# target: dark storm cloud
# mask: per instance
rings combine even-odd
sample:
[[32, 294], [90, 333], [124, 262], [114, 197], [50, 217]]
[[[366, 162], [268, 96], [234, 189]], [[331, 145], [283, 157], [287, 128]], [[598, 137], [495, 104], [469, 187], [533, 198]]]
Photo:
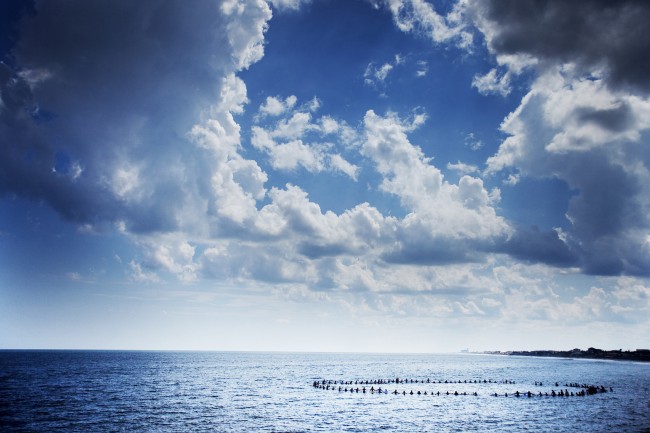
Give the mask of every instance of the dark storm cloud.
[[[514, 236], [505, 246], [505, 251], [516, 257], [530, 260], [533, 254], [543, 262], [553, 264], [553, 250], [558, 256], [556, 261], [559, 266], [574, 265], [568, 252], [578, 255], [576, 263], [586, 274], [605, 275], [650, 275], [650, 244], [647, 237], [650, 232], [650, 194], [647, 168], [650, 164], [648, 125], [643, 115], [647, 110], [648, 103], [637, 97], [626, 94], [615, 96], [595, 84], [582, 82], [580, 90], [565, 85], [558, 89], [549, 86], [547, 80], [536, 84], [532, 96], [525, 98], [518, 110], [504, 123], [504, 130], [511, 135], [501, 147], [497, 155], [489, 160], [491, 164], [506, 156], [512, 159], [506, 165], [516, 167], [523, 175], [541, 178], [561, 178], [576, 194], [569, 200], [566, 214], [568, 221], [565, 236], [566, 248], [554, 249], [552, 245], [561, 246], [552, 232], [547, 236], [528, 236], [525, 231]], [[559, 100], [570, 102], [563, 105], [554, 103]], [[560, 119], [560, 124], [549, 119]]]
[[646, 92], [650, 91], [650, 35], [647, 28], [650, 21], [650, 2], [642, 0], [580, 0], [574, 1], [552, 0], [489, 0], [472, 2], [472, 13], [486, 36], [489, 48], [497, 55], [530, 55], [542, 63], [575, 63], [586, 73], [603, 67], [611, 87], [630, 87]]
[[407, 241], [406, 237], [403, 241], [382, 255], [382, 259], [387, 262], [395, 264], [434, 265], [441, 265], [457, 263], [478, 263], [485, 261], [485, 241], [476, 241], [450, 238], [424, 239], [417, 240], [411, 239]]
[[517, 259], [532, 263], [545, 263], [553, 266], [564, 267], [577, 266], [579, 263], [579, 255], [570, 250], [566, 243], [561, 240], [558, 234], [555, 230], [542, 231], [538, 227], [524, 228], [520, 227], [504, 242], [495, 248], [495, 252], [505, 253]]
[[202, 177], [192, 168], [204, 168], [186, 134], [219, 101], [223, 78], [240, 67], [241, 60], [236, 55], [247, 46], [233, 47], [241, 41], [229, 36], [228, 21], [219, 2], [200, 2], [190, 6], [183, 2], [151, 0], [130, 2], [75, 1], [65, 2], [36, 2], [34, 9], [16, 22], [14, 42], [0, 67], [0, 193], [20, 195], [45, 202], [66, 218], [76, 222], [125, 221], [132, 231], [173, 230], [178, 223], [177, 212], [190, 194], [200, 190], [196, 183], [209, 182], [209, 176]]
[[[524, 259], [536, 259], [553, 264], [555, 253], [558, 266], [578, 264], [585, 273], [599, 275], [650, 275], [648, 172], [650, 160], [647, 114], [650, 86], [650, 34], [647, 30], [650, 19], [650, 2], [633, 0], [610, 1], [600, 0], [563, 1], [551, 0], [470, 1], [471, 15], [485, 36], [488, 47], [505, 64], [515, 69], [524, 64], [535, 64], [539, 79], [533, 82], [531, 92], [503, 124], [502, 129], [510, 135], [489, 163], [500, 161], [519, 170], [525, 176], [563, 179], [577, 194], [570, 199], [566, 216], [569, 222], [561, 244], [551, 232], [544, 236], [531, 236], [525, 231], [516, 234], [505, 246], [512, 256]], [[528, 237], [532, 245], [525, 244]]]
[[317, 259], [323, 257], [327, 257], [336, 256], [347, 253], [350, 253], [350, 248], [344, 245], [336, 244], [321, 245], [307, 242], [302, 242], [298, 247], [298, 251], [303, 255], [311, 259]]
[[596, 109], [584, 107], [576, 111], [577, 121], [581, 123], [586, 122], [591, 122], [603, 128], [612, 132], [620, 132], [626, 130], [630, 125], [633, 114], [628, 104], [622, 103], [618, 106], [610, 109]]
[[579, 161], [575, 161], [571, 171], [574, 184], [579, 186], [580, 193], [569, 201], [568, 217], [580, 223], [574, 225], [571, 235], [577, 240], [583, 259], [583, 266], [586, 273], [601, 275], [617, 275], [621, 274], [642, 275], [650, 275], [650, 258], [644, 245], [647, 241], [642, 237], [649, 227], [647, 201], [644, 197], [647, 192], [636, 175], [625, 170], [620, 165], [612, 164], [605, 152], [595, 152]]
[[22, 108], [28, 108], [32, 98], [31, 90], [25, 80], [20, 77], [15, 75], [9, 67], [3, 63], [0, 63], [0, 98], [5, 109], [11, 113], [15, 113]]
[[381, 258], [389, 263], [425, 265], [442, 265], [456, 263], [480, 263], [485, 262], [487, 254], [494, 253], [505, 254], [519, 260], [531, 263], [541, 263], [558, 267], [565, 267], [580, 266], [581, 262], [580, 253], [572, 246], [563, 241], [555, 230], [541, 230], [535, 226], [529, 228], [512, 226], [514, 232], [509, 236], [500, 236], [484, 240], [438, 239], [422, 242], [401, 243], [384, 254]]

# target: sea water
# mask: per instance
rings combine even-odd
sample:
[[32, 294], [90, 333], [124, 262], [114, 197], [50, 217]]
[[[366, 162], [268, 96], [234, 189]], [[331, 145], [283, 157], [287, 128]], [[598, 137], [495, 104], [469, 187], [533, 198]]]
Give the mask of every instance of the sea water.
[[[419, 355], [181, 352], [84, 351], [0, 351], [0, 432], [438, 432], [576, 432], [650, 432], [650, 364], [604, 361], [463, 354], [459, 355]], [[604, 386], [608, 392], [580, 397], [550, 397], [551, 391], [567, 390], [576, 393], [582, 389], [564, 386], [572, 383]], [[393, 381], [379, 386], [390, 393], [369, 392], [377, 385], [364, 385], [366, 381]], [[314, 381], [323, 382], [338, 382], [329, 389], [314, 387]], [[345, 388], [360, 388], [359, 392], [345, 392]], [[340, 381], [358, 383], [340, 385]], [[527, 398], [527, 390], [535, 395]]]

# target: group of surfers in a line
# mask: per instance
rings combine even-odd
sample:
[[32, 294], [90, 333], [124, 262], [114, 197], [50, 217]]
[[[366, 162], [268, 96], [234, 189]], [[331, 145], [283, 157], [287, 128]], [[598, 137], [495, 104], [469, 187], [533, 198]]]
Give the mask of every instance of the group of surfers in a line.
[[[604, 386], [600, 385], [600, 386], [591, 385], [583, 383], [565, 383], [564, 385], [565, 387], [580, 388], [585, 389], [593, 393], [602, 392], [607, 392], [607, 390]], [[543, 386], [543, 382], [539, 382], [535, 381], [535, 386]], [[555, 387], [562, 386], [557, 382], [555, 382]], [[614, 390], [610, 387], [610, 391]]]
[[[338, 386], [338, 392], [363, 393], [368, 393], [389, 394], [389, 390], [384, 388], [379, 387], [375, 390], [374, 386], [369, 389], [356, 387], [344, 388], [342, 386]], [[428, 391], [423, 391], [419, 390], [415, 392], [411, 390], [407, 393], [404, 389], [401, 393], [396, 389], [390, 394], [399, 395], [397, 394], [408, 395], [429, 395]], [[469, 395], [478, 396], [477, 392], [470, 393], [464, 392], [460, 393], [456, 391], [451, 394], [448, 390], [445, 394], [438, 391], [435, 393], [431, 391], [430, 395], [457, 395], [455, 396], [464, 395]], [[337, 387], [333, 385], [323, 385], [315, 381], [313, 386], [320, 389], [337, 391]]]
[[[565, 397], [582, 396], [593, 395], [599, 393], [606, 393], [607, 389], [603, 386], [594, 386], [590, 385], [585, 388], [575, 392], [571, 391], [571, 392], [567, 389], [564, 390], [560, 389], [557, 393], [555, 390], [551, 390], [551, 393], [545, 392], [546, 393], [539, 392], [536, 394], [529, 391], [522, 393], [518, 391], [511, 395], [517, 397], [524, 396], [531, 397], [535, 396], [542, 397]], [[499, 395], [498, 393], [494, 393], [493, 396], [498, 397]], [[508, 393], [504, 393], [505, 398], [509, 396]], [[610, 392], [613, 391], [613, 388], [609, 387]]]
[[[353, 393], [388, 394], [389, 390], [380, 386], [376, 388], [372, 384], [379, 381], [351, 381], [323, 380], [313, 382], [313, 387], [319, 389]], [[581, 388], [581, 390], [574, 392], [567, 389], [557, 391], [553, 390], [544, 393], [540, 392], [536, 394], [530, 391], [522, 392], [516, 391], [510, 395], [516, 397], [524, 396], [529, 397], [537, 396], [538, 397], [561, 397], [593, 395], [599, 393], [606, 393], [607, 389], [603, 385], [598, 386], [574, 383], [564, 385], [568, 387]], [[469, 395], [478, 396], [478, 392], [473, 392], [469, 393], [465, 392], [459, 393], [458, 391], [450, 392], [431, 391], [430, 394], [425, 390], [410, 391], [402, 390], [401, 392], [396, 389], [390, 393], [396, 395], [400, 394], [405, 395], [453, 395], [457, 396], [462, 395]], [[440, 383], [483, 383], [479, 381], [475, 382], [453, 382], [439, 382]], [[543, 386], [543, 383], [535, 381], [535, 386]], [[361, 388], [347, 385], [357, 385], [362, 384]], [[411, 382], [389, 382], [387, 383], [409, 383]], [[364, 384], [372, 385], [368, 390]], [[493, 396], [498, 398], [499, 394], [495, 392]], [[508, 397], [509, 393], [504, 393], [503, 396]], [[505, 382], [488, 382], [491, 383], [507, 383]], [[557, 381], [554, 386], [560, 386]], [[609, 391], [614, 391], [610, 386]], [[424, 383], [432, 383], [430, 382], [421, 382]]]
[[404, 379], [397, 378], [393, 379], [360, 380], [349, 381], [337, 380], [329, 380], [315, 381], [314, 384], [318, 383], [324, 385], [371, 385], [420, 383], [457, 384], [506, 384], [515, 384], [515, 381], [507, 379], [499, 381], [490, 379], [450, 380], [443, 380], [439, 379], [438, 381], [427, 378], [426, 380], [422, 379]]

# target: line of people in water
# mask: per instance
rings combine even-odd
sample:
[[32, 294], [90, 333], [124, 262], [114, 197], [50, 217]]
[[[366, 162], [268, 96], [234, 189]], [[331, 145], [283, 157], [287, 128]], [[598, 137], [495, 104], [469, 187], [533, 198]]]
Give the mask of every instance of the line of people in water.
[[394, 379], [357, 380], [352, 381], [334, 380], [323, 380], [318, 383], [325, 385], [371, 385], [420, 383], [457, 384], [478, 384], [482, 383], [487, 384], [487, 383], [494, 384], [516, 384], [514, 380], [505, 379], [500, 381], [491, 379], [450, 380], [446, 379], [445, 380], [439, 379], [438, 381], [429, 379], [401, 379], [398, 377]]
[[[547, 392], [539, 392], [536, 394], [529, 391], [521, 393], [518, 391], [511, 395], [515, 397], [520, 397], [522, 396], [531, 397], [535, 396], [540, 397], [564, 397], [583, 396], [592, 395], [600, 393], [605, 393], [609, 391], [603, 386], [596, 386], [590, 385], [579, 391], [574, 392], [567, 389], [562, 390], [562, 389], [556, 392], [555, 389], [551, 390], [550, 394]], [[493, 396], [498, 397], [499, 395], [498, 393], [494, 393]], [[509, 396], [508, 393], [504, 393], [505, 398]], [[609, 389], [611, 393], [614, 389], [610, 387]]]
[[[592, 385], [584, 383], [579, 383], [574, 382], [570, 383], [564, 383], [565, 388], [581, 388], [581, 391], [577, 391], [575, 394], [578, 395], [591, 395], [599, 393], [604, 393], [608, 390], [602, 385]], [[539, 382], [535, 381], [535, 386], [543, 386], [543, 382]], [[559, 381], [554, 383], [555, 387], [560, 387]], [[613, 388], [609, 386], [609, 391], [612, 392]], [[565, 390], [565, 395], [569, 391]], [[574, 391], [569, 394], [573, 395]]]
[[[446, 392], [434, 391], [429, 392], [421, 390], [399, 391], [395, 389], [391, 393], [388, 388], [379, 386], [376, 389], [374, 385], [404, 384], [413, 383], [434, 384], [437, 382], [428, 380], [424, 381], [415, 381], [411, 382], [407, 379], [402, 380], [397, 378], [393, 381], [375, 380], [358, 380], [352, 381], [326, 380], [314, 381], [312, 387], [325, 390], [331, 390], [340, 392], [380, 394], [407, 395], [447, 395], [464, 396], [468, 395], [479, 396], [476, 391], [472, 392], [444, 391]], [[538, 392], [537, 394], [530, 391], [522, 392], [516, 391], [510, 394], [506, 393], [501, 394], [505, 397], [558, 397], [581, 396], [591, 395], [608, 392], [607, 388], [601, 385], [600, 386], [576, 383], [566, 383], [565, 388], [581, 388], [580, 391], [570, 391], [567, 389], [557, 391], [553, 389], [549, 392]], [[481, 381], [477, 380], [463, 381], [438, 381], [439, 384], [477, 384], [482, 383], [505, 384], [513, 384], [516, 382], [510, 380], [500, 381]], [[542, 382], [535, 381], [535, 386], [543, 386]], [[493, 397], [499, 397], [500, 393], [494, 392]], [[559, 383], [557, 381], [554, 386], [559, 387]], [[609, 391], [612, 392], [613, 388], [609, 386]], [[371, 385], [369, 389], [365, 385]]]
[[[368, 389], [364, 386], [360, 387], [350, 387], [349, 389], [346, 387], [338, 386], [338, 392], [362, 393], [364, 394], [368, 393], [372, 394], [376, 393], [381, 394], [389, 394], [388, 389], [379, 387], [375, 389], [374, 386]], [[420, 390], [407, 392], [403, 389], [401, 393], [396, 389], [390, 393], [396, 395], [400, 394], [405, 395], [429, 395], [427, 391], [422, 391]], [[445, 394], [438, 391], [435, 393], [431, 391], [430, 395], [459, 395], [469, 395], [478, 396], [477, 392], [470, 393], [464, 392], [460, 393], [456, 391], [451, 394], [448, 390]], [[316, 381], [313, 385], [316, 388], [336, 391], [337, 387], [334, 385], [324, 385]]]

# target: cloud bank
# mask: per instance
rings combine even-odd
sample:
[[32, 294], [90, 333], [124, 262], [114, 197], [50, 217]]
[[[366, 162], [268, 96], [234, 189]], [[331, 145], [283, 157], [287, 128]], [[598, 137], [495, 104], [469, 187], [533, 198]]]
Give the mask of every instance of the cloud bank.
[[650, 14], [650, 6], [638, 1], [598, 2], [521, 1], [517, 2], [470, 2], [468, 7], [478, 27], [484, 35], [488, 49], [509, 73], [518, 74], [522, 67], [534, 70], [537, 76], [520, 106], [503, 122], [501, 129], [509, 136], [501, 145], [497, 154], [487, 160], [488, 172], [513, 169], [525, 176], [559, 178], [579, 193], [570, 200], [567, 216], [571, 229], [562, 236], [579, 258], [583, 272], [604, 275], [648, 275], [650, 271], [648, 235], [650, 233], [648, 175], [649, 156], [648, 129], [650, 66], [644, 54], [650, 47], [650, 38], [643, 29]]
[[219, 170], [206, 165], [193, 140], [192, 129], [196, 124], [207, 125], [220, 139], [220, 155], [212, 154], [227, 166], [234, 176], [255, 177], [255, 163], [233, 163], [239, 143], [239, 127], [230, 114], [240, 112], [246, 100], [244, 84], [233, 73], [249, 66], [263, 55], [263, 33], [272, 14], [265, 1], [206, 3], [190, 9], [178, 3], [150, 1], [119, 5], [76, 2], [57, 5], [46, 2], [36, 3], [35, 14], [24, 16], [18, 42], [2, 66], [2, 99], [0, 131], [3, 147], [0, 189], [4, 194], [15, 194], [46, 202], [66, 218], [79, 223], [103, 224], [121, 221], [131, 232], [173, 231], [182, 227], [184, 209], [208, 204], [211, 179]]
[[[172, 277], [187, 284], [208, 278], [283, 289], [290, 293], [345, 293], [361, 308], [410, 314], [489, 316], [503, 309], [525, 308], [546, 319], [559, 309], [580, 317], [598, 306], [600, 316], [615, 320], [648, 290], [638, 280], [627, 286], [595, 287], [583, 296], [548, 298], [554, 285], [543, 283], [549, 269], [612, 276], [650, 276], [649, 103], [647, 62], [633, 60], [648, 51], [645, 25], [648, 7], [642, 2], [456, 2], [445, 15], [423, 0], [389, 0], [373, 4], [390, 12], [396, 27], [468, 54], [484, 41], [495, 67], [468, 84], [482, 93], [510, 94], [512, 81], [526, 72], [533, 76], [529, 91], [500, 127], [507, 137], [482, 168], [459, 161], [445, 166], [459, 174], [457, 182], [447, 179], [431, 158], [409, 137], [428, 121], [425, 113], [407, 116], [368, 107], [357, 123], [326, 112], [317, 98], [307, 102], [291, 94], [267, 96], [258, 107], [252, 107], [241, 73], [264, 56], [264, 36], [272, 16], [271, 6], [263, 0], [200, 2], [189, 8], [179, 2], [151, 1], [130, 4], [71, 2], [60, 4], [37, 2], [34, 14], [24, 16], [15, 46], [0, 66], [0, 153], [0, 190], [5, 198], [17, 196], [45, 203], [69, 221], [101, 231], [117, 231], [137, 245], [138, 254], [124, 264], [132, 279], [145, 283]], [[568, 230], [515, 226], [499, 213], [500, 190], [486, 187], [487, 179], [503, 171], [512, 178], [559, 178], [577, 192], [568, 205]], [[356, 184], [370, 170], [369, 187], [399, 203], [400, 216], [392, 216], [367, 200], [338, 212], [324, 209], [301, 184], [268, 181], [289, 174], [339, 177]], [[367, 68], [364, 78], [376, 84], [386, 80], [400, 61]], [[303, 1], [273, 1], [274, 9], [298, 9]], [[477, 150], [484, 145], [472, 136], [469, 145]], [[605, 22], [612, 37], [600, 34]], [[421, 294], [424, 305], [411, 299]], [[533, 270], [535, 278], [522, 278]]]

